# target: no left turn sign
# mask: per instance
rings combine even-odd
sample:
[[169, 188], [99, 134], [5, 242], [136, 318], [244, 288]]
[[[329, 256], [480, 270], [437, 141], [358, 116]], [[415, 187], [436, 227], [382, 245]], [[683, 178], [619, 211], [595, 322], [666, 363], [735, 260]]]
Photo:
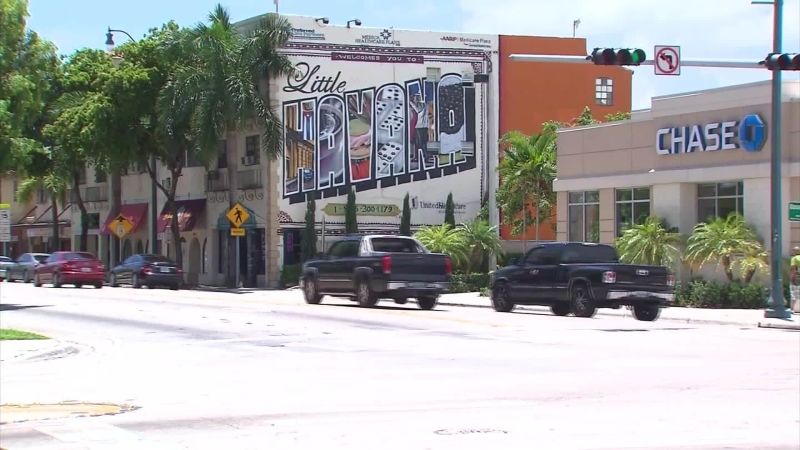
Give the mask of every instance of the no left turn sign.
[[654, 63], [654, 70], [656, 75], [680, 75], [680, 46], [655, 46], [654, 52], [655, 56]]

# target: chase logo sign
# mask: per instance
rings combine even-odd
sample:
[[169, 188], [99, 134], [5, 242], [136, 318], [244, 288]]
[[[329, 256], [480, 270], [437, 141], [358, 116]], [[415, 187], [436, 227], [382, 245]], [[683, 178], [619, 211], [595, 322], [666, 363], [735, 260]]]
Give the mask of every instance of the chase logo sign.
[[709, 151], [741, 149], [750, 152], [759, 152], [763, 147], [766, 140], [766, 124], [758, 114], [750, 114], [737, 121], [728, 121], [677, 127], [671, 127], [658, 129], [656, 139], [656, 150], [659, 155], [669, 155]]

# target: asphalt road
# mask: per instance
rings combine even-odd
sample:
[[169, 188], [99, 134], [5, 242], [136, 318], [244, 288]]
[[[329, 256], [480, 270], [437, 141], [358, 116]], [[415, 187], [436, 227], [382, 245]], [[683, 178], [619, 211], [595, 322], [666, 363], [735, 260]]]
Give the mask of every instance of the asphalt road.
[[0, 401], [4, 404], [75, 402], [106, 402], [131, 405], [139, 409], [117, 415], [17, 422], [0, 426], [0, 446], [6, 449], [121, 449], [125, 448], [248, 449], [562, 449], [639, 449], [800, 448], [800, 332], [712, 325], [684, 325], [666, 321], [650, 323], [609, 316], [583, 319], [530, 312], [502, 314], [481, 308], [444, 307], [422, 312], [412, 304], [400, 306], [387, 302], [377, 309], [361, 309], [346, 300], [326, 298], [322, 305], [304, 305], [298, 291], [239, 294], [118, 288], [35, 288], [30, 285], [3, 283], [0, 287], [0, 326], [39, 332], [64, 342], [70, 350], [29, 360], [5, 359], [0, 365]]

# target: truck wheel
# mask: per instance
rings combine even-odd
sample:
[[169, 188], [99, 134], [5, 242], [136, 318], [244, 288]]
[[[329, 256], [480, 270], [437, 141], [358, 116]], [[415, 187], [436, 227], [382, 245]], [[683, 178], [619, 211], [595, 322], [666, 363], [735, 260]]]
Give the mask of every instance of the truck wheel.
[[369, 285], [368, 280], [362, 279], [357, 282], [356, 287], [356, 299], [361, 307], [373, 307], [377, 304], [378, 298], [374, 293]]
[[567, 316], [571, 311], [570, 306], [569, 304], [561, 303], [558, 303], [551, 305], [551, 310], [554, 315], [561, 316]]
[[408, 302], [408, 298], [404, 297], [398, 297], [400, 298], [395, 298], [394, 301], [397, 304], [405, 304]]
[[645, 304], [640, 305], [634, 305], [633, 308], [634, 317], [640, 321], [655, 321], [659, 317], [661, 308], [657, 305]]
[[322, 296], [319, 294], [318, 287], [316, 280], [312, 277], [306, 277], [303, 281], [303, 288], [304, 296], [306, 303], [311, 304], [318, 304], [321, 302]]
[[593, 317], [596, 312], [596, 308], [591, 298], [586, 285], [582, 283], [575, 283], [571, 290], [571, 297], [570, 306], [573, 313], [576, 317], [589, 318]]
[[417, 298], [417, 302], [420, 309], [425, 310], [432, 310], [436, 305], [438, 300], [438, 296], [421, 296]]
[[514, 308], [514, 304], [511, 300], [509, 291], [507, 285], [504, 283], [498, 283], [491, 292], [491, 300], [493, 309], [498, 312], [511, 312]]

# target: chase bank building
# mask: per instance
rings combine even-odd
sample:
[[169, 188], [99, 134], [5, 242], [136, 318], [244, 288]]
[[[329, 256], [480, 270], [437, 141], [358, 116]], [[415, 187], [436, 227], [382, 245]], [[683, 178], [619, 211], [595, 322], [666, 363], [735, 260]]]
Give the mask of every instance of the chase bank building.
[[[697, 223], [716, 216], [724, 217], [738, 211], [756, 231], [766, 247], [770, 247], [770, 171], [771, 83], [768, 81], [652, 98], [652, 109], [633, 112], [630, 120], [562, 130], [558, 134], [557, 179], [553, 185], [557, 193], [557, 239], [611, 243], [631, 223], [640, 222], [650, 215], [660, 216], [684, 235], [688, 235]], [[800, 202], [800, 81], [783, 82], [782, 155], [783, 250], [785, 255], [792, 246], [800, 245], [800, 222], [790, 222], [788, 216], [789, 202]]]

